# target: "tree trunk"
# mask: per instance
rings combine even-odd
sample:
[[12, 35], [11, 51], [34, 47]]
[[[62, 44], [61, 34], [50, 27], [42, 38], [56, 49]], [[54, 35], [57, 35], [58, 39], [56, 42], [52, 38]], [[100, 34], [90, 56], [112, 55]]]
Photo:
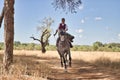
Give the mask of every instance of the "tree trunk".
[[45, 53], [46, 52], [46, 48], [45, 50], [46, 45], [43, 41], [43, 37], [42, 36], [40, 41], [39, 39], [33, 37], [29, 37], [32, 38], [34, 40], [39, 41], [41, 43], [41, 47], [42, 53]]
[[8, 68], [13, 61], [13, 49], [14, 35], [14, 0], [4, 0], [4, 56], [3, 61], [4, 67], [7, 71], [8, 69]]
[[41, 43], [41, 47], [42, 53], [45, 53], [46, 52], [45, 45], [42, 41]]

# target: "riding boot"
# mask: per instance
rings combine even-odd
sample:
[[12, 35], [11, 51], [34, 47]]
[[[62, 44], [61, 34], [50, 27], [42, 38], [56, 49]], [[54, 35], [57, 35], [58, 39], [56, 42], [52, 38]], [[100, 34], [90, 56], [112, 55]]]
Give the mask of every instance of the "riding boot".
[[60, 39], [59, 37], [57, 38], [56, 47], [58, 47], [58, 43]]

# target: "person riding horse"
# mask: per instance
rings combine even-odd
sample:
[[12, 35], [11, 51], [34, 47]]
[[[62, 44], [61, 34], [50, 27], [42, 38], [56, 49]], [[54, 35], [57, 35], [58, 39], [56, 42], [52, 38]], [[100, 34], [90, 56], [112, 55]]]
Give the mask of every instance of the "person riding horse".
[[[65, 23], [65, 18], [62, 18], [61, 20], [61, 24], [60, 22], [59, 26], [54, 35], [54, 37], [57, 33], [58, 31], [58, 36], [60, 36], [60, 32], [64, 32], [68, 35], [66, 36], [70, 36], [69, 37], [70, 42], [69, 40], [70, 45], [71, 48], [74, 46], [70, 43], [73, 42], [74, 36], [73, 36], [66, 32], [68, 29], [67, 25]], [[60, 39], [60, 37], [58, 37], [56, 42], [56, 46], [58, 46], [58, 43]]]

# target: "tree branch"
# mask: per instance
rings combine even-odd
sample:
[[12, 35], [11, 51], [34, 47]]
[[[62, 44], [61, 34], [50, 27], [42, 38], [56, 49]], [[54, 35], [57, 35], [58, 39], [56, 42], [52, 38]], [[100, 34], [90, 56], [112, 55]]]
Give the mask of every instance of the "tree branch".
[[82, 4], [81, 0], [53, 0], [55, 1], [51, 4], [55, 7], [55, 10], [59, 9], [63, 9], [63, 11], [74, 13], [76, 13], [76, 9], [80, 7], [79, 6]]
[[34, 37], [29, 37], [32, 38], [34, 40], [36, 40], [40, 42], [42, 41]]
[[2, 12], [0, 16], [0, 27], [1, 29], [1, 25], [4, 17], [4, 8], [3, 6]]
[[50, 34], [45, 38], [47, 38], [45, 44], [45, 45], [49, 45], [49, 43], [48, 38], [52, 35]]

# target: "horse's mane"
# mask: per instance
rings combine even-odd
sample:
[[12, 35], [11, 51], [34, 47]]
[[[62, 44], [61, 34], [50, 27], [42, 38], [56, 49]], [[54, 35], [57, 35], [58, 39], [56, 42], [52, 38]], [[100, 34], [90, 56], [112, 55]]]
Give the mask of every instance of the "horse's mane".
[[61, 34], [60, 39], [63, 35], [65, 39], [64, 41], [59, 40], [59, 41], [58, 45], [68, 48], [70, 47], [68, 35], [64, 32], [62, 32], [61, 31], [60, 36]]

